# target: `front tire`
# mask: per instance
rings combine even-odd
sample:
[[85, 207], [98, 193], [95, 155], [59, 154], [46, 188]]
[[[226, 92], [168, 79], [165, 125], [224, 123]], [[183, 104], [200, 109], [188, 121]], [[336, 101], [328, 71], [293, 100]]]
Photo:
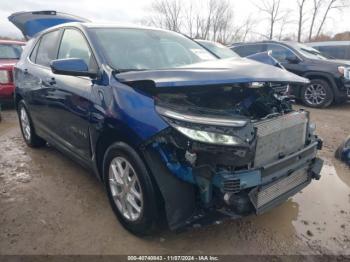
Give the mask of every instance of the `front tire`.
[[119, 142], [111, 145], [107, 150], [104, 158], [103, 169], [104, 181], [108, 197], [113, 210], [121, 224], [129, 231], [134, 234], [140, 236], [155, 234], [159, 228], [159, 211], [158, 200], [156, 197], [156, 192], [150, 176], [142, 160], [135, 151], [125, 143]]
[[31, 147], [40, 147], [45, 145], [46, 143], [47, 142], [37, 135], [34, 129], [32, 120], [31, 119], [27, 109], [24, 102], [20, 101], [18, 105], [18, 114], [20, 126], [23, 138], [28, 146]]
[[327, 81], [320, 79], [310, 79], [311, 83], [309, 85], [305, 86], [301, 89], [301, 99], [304, 105], [315, 108], [325, 108], [331, 105], [334, 99], [334, 95], [330, 85]]

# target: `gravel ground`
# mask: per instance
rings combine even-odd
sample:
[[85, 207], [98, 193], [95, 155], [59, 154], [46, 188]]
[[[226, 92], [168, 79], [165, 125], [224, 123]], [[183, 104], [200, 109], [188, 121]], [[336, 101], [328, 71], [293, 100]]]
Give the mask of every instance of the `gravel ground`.
[[317, 125], [319, 135], [324, 139], [324, 149], [320, 154], [325, 161], [321, 180], [315, 182], [282, 205], [261, 216], [252, 216], [219, 225], [196, 229], [181, 233], [165, 232], [156, 237], [138, 238], [125, 231], [115, 218], [110, 208], [102, 185], [91, 175], [76, 164], [52, 148], [33, 149], [27, 148], [21, 137], [16, 115], [14, 110], [2, 111], [3, 120], [0, 124], [0, 254], [199, 254], [345, 254], [350, 255], [350, 169], [335, 159], [333, 155], [337, 147], [350, 133], [350, 103], [324, 110], [310, 110], [312, 119]]

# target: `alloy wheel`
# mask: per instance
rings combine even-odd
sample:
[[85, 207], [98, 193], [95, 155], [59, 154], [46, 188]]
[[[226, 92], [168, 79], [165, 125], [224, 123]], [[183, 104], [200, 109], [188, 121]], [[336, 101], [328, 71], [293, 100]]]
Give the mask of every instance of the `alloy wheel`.
[[31, 129], [28, 115], [25, 108], [23, 107], [21, 107], [20, 112], [20, 116], [21, 126], [23, 133], [24, 136], [27, 141], [30, 141], [31, 137]]
[[114, 202], [118, 209], [125, 219], [131, 221], [135, 221], [139, 219], [143, 211], [143, 196], [142, 191], [139, 180], [136, 173], [134, 169], [128, 160], [123, 157], [115, 157], [111, 162], [109, 168], [109, 184], [110, 189]]
[[306, 88], [305, 92], [304, 97], [305, 95], [305, 100], [311, 105], [316, 105], [314, 106], [321, 105], [325, 101], [327, 97], [327, 93], [325, 88], [323, 85], [319, 84], [311, 84]]

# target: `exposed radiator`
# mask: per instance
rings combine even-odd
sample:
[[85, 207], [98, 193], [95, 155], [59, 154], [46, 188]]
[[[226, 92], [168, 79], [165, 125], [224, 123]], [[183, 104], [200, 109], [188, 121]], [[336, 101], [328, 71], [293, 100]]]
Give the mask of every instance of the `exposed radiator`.
[[256, 123], [255, 126], [257, 129], [257, 138], [256, 153], [254, 161], [254, 167], [260, 167], [277, 160], [287, 155], [302, 149], [305, 144], [308, 118], [306, 112], [294, 112], [272, 119], [264, 120]]
[[286, 177], [281, 179], [276, 182], [267, 185], [257, 190], [252, 191], [250, 195], [251, 200], [256, 209], [258, 209], [269, 203], [280, 196], [307, 182], [309, 178], [307, 171], [308, 170], [304, 168], [297, 171]]

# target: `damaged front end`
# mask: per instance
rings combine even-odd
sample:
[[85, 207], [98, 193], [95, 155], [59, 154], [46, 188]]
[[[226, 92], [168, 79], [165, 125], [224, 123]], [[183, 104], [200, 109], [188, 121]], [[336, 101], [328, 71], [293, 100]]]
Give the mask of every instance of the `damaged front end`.
[[195, 224], [207, 224], [229, 217], [234, 218], [253, 213], [260, 214], [282, 202], [299, 191], [310, 183], [312, 179], [319, 179], [323, 161], [316, 157], [317, 150], [321, 149], [323, 143], [314, 133], [314, 127], [309, 121], [309, 113], [303, 110], [293, 111], [288, 97], [278, 95], [275, 91], [275, 87], [286, 85], [283, 83], [260, 82], [256, 83], [240, 83], [205, 86], [196, 86], [172, 89], [164, 88], [153, 94], [157, 113], [170, 126], [143, 144], [142, 149], [145, 158], [163, 195], [168, 223], [171, 230]]

